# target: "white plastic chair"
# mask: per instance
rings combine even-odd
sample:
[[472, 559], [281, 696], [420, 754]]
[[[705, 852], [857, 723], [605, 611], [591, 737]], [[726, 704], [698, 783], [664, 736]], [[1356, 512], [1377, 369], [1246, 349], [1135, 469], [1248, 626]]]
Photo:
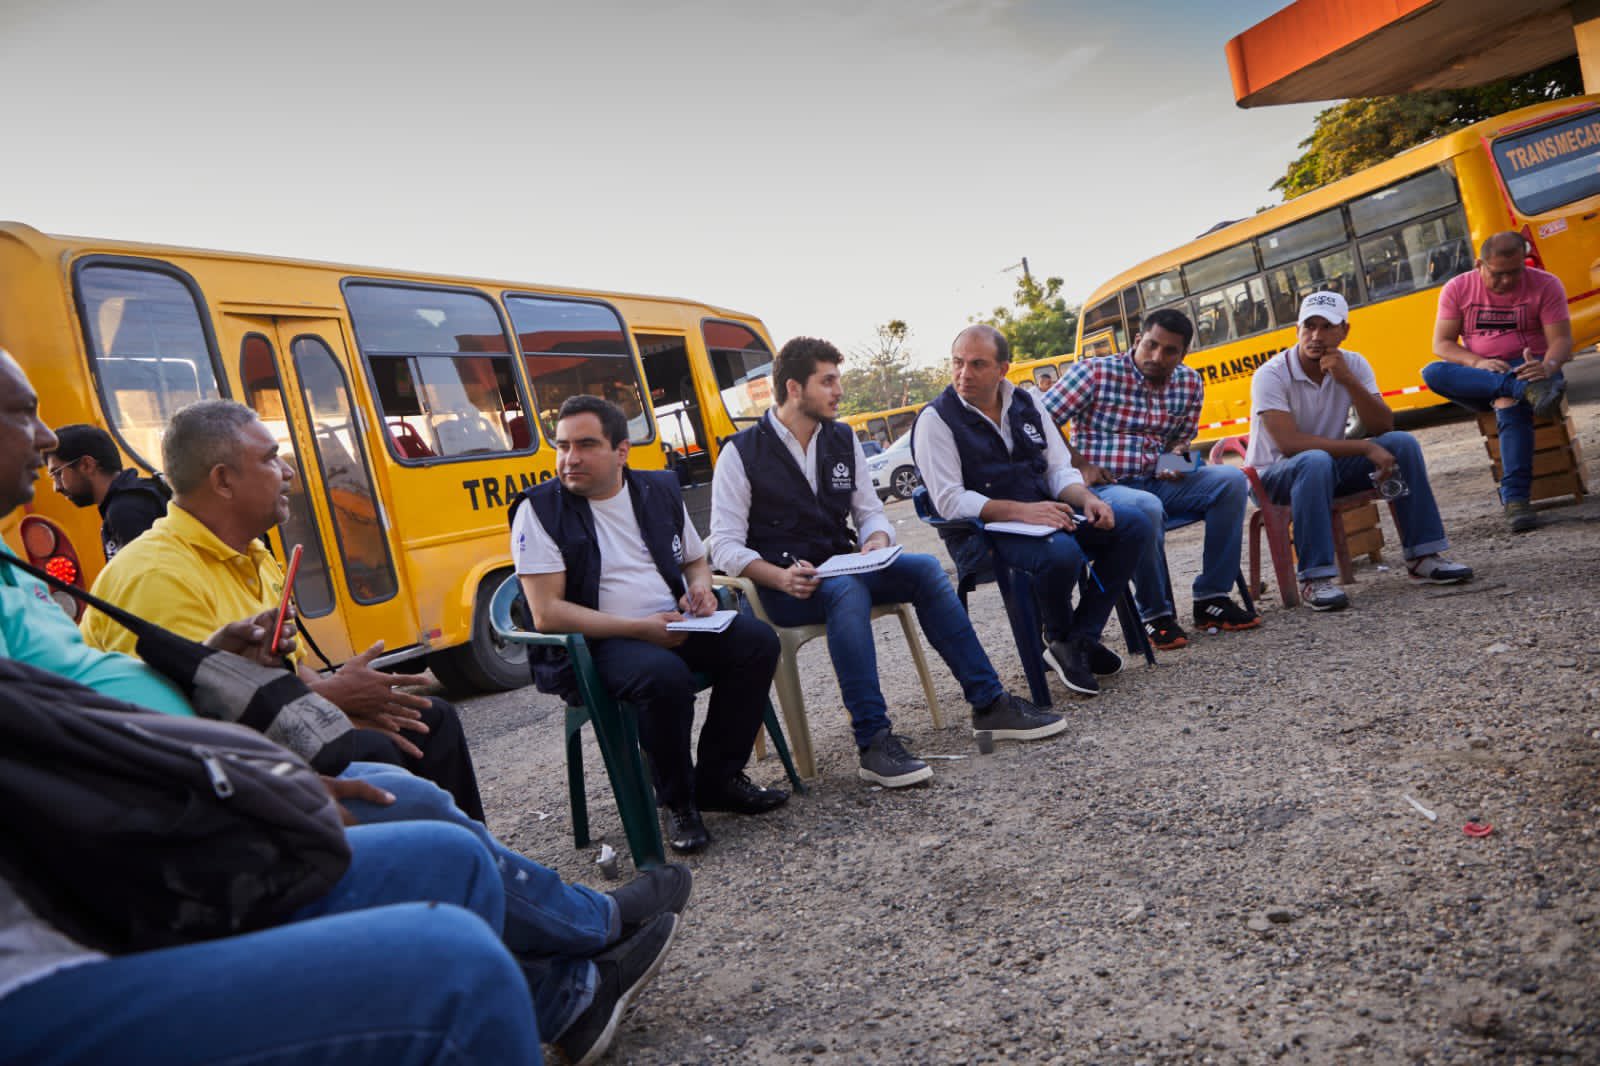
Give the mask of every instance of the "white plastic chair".
[[[714, 584], [739, 590], [750, 604], [756, 617], [771, 627], [780, 639], [781, 654], [774, 680], [794, 760], [801, 776], [808, 779], [816, 776], [815, 756], [797, 666], [797, 652], [807, 643], [826, 634], [828, 628], [822, 623], [792, 627], [779, 626], [772, 622], [757, 594], [754, 582], [747, 578], [715, 575]], [[870, 612], [873, 620], [892, 614], [898, 615], [917, 671], [920, 677], [935, 729], [944, 729], [944, 720], [917, 629], [913, 609], [909, 603], [876, 604]], [[758, 736], [758, 752], [764, 752], [763, 738]]]

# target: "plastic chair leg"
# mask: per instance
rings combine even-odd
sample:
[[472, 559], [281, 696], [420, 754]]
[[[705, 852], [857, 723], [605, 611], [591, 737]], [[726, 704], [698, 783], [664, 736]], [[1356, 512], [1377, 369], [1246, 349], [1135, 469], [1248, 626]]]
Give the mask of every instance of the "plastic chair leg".
[[1156, 665], [1156, 659], [1153, 650], [1128, 590], [1124, 589], [1116, 601], [1116, 611], [1123, 634], [1125, 645], [1131, 654], [1142, 654], [1148, 665]]
[[997, 580], [1029, 689], [1031, 702], [1041, 709], [1048, 710], [1053, 703], [1046, 676], [1043, 658], [1043, 645], [1037, 608], [1031, 584], [1023, 574], [1007, 569], [1002, 572], [997, 568]]
[[1344, 524], [1344, 514], [1336, 509], [1331, 516], [1331, 520], [1336, 564], [1339, 572], [1341, 583], [1347, 585], [1356, 582]]
[[790, 745], [801, 776], [808, 779], [816, 777], [815, 756], [793, 650], [786, 647], [780, 658], [774, 681]]
[[[1280, 598], [1285, 606], [1291, 608], [1300, 605], [1299, 586], [1295, 571], [1295, 559], [1287, 521], [1279, 521], [1268, 516], [1265, 511], [1258, 510], [1252, 520], [1253, 539], [1257, 530], [1256, 517], [1260, 516], [1260, 528], [1264, 529], [1276, 579], [1279, 585]], [[1252, 543], [1252, 558], [1256, 559], [1259, 549], [1254, 539]]]
[[[770, 698], [765, 703], [763, 719], [767, 735], [771, 736], [774, 748], [782, 763], [795, 793], [803, 794], [806, 789], [791, 757], [790, 750], [778, 721], [777, 713]], [[762, 736], [758, 732], [758, 742]]]
[[583, 707], [569, 707], [566, 712], [565, 730], [567, 771], [574, 840], [576, 848], [586, 848], [591, 842], [587, 811], [581, 735], [581, 727], [589, 718]]
[[944, 729], [944, 720], [941, 707], [931, 677], [926, 656], [919, 635], [912, 609], [908, 604], [898, 604], [897, 613], [916, 668], [922, 684], [934, 727], [938, 729]]
[[642, 870], [660, 865], [666, 860], [655, 808], [655, 799], [639, 744], [632, 708], [613, 705], [613, 709], [604, 712], [590, 707], [590, 716], [601, 751], [635, 867]]

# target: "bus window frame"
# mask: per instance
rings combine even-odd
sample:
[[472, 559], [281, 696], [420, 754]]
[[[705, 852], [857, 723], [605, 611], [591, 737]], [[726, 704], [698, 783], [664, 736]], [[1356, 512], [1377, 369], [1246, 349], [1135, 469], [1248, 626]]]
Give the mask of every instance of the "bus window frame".
[[1515, 219], [1538, 218], [1567, 211], [1572, 205], [1594, 197], [1581, 197], [1539, 212], [1528, 211], [1516, 202], [1508, 181], [1502, 170], [1502, 160], [1496, 149], [1501, 141], [1526, 136], [1589, 114], [1600, 119], [1600, 106], [1584, 103], [1535, 119], [1505, 127], [1479, 137], [1489, 163], [1489, 167], [1510, 215]]
[[[521, 349], [520, 335], [516, 330], [514, 317], [505, 301], [512, 297], [559, 302], [588, 304], [603, 307], [615, 316], [624, 339], [641, 403], [650, 431], [649, 436], [642, 441], [630, 441], [630, 447], [642, 447], [654, 444], [661, 438], [649, 387], [631, 325], [617, 306], [602, 298], [518, 289], [505, 289], [499, 293], [506, 319], [510, 325], [513, 350], [516, 355], [520, 373], [526, 376], [528, 354]], [[525, 411], [533, 412], [530, 425], [539, 422], [536, 409], [528, 406]], [[537, 404], [530, 378], [526, 383], [529, 393]], [[535, 441], [543, 431], [540, 425], [540, 434], [535, 434]]]
[[[748, 323], [716, 315], [701, 316], [698, 325], [700, 343], [705, 351], [712, 384], [724, 415], [735, 433], [758, 423], [765, 414], [780, 405], [775, 389], [770, 388], [773, 373], [769, 370], [769, 389], [771, 401], [767, 410], [752, 418], [745, 416], [736, 417], [728, 410], [722, 388], [717, 381], [716, 368], [712, 346], [707, 342], [705, 328], [708, 323], [736, 326], [745, 330], [768, 346], [770, 359], [769, 367], [774, 366], [778, 353], [771, 346], [770, 340]], [[749, 425], [741, 425], [741, 419]]]
[[337, 506], [332, 497], [332, 484], [321, 450], [317, 445], [317, 424], [295, 347], [302, 339], [314, 341], [322, 347], [340, 378], [353, 418], [364, 421], [348, 368], [341, 364], [337, 353], [325, 337], [315, 332], [302, 332], [292, 335], [284, 347], [295, 374], [298, 397], [311, 438], [312, 452], [322, 490], [323, 502], [336, 543], [345, 592], [353, 603], [362, 606], [370, 606], [394, 600], [400, 594], [401, 580], [394, 547], [390, 544], [391, 524], [365, 438], [364, 426], [351, 434], [374, 505], [387, 565], [394, 586], [388, 595], [372, 599], [364, 599], [358, 595], [351, 579], [352, 569], [337, 516]]
[[[461, 293], [480, 297], [493, 309], [508, 345], [506, 356], [513, 365], [513, 379], [523, 406], [523, 414], [527, 416], [531, 389], [516, 364], [520, 362], [520, 346], [514, 333], [508, 331], [509, 315], [493, 294], [475, 286], [439, 284], [347, 274], [338, 282], [352, 336], [354, 350], [371, 402], [371, 414], [383, 427], [384, 452], [390, 460], [402, 466], [416, 468], [467, 462], [478, 462], [533, 455], [540, 449], [541, 434], [533, 431], [530, 423], [530, 447], [491, 452], [475, 452], [446, 456], [411, 457], [402, 455], [388, 427], [389, 415], [382, 409], [376, 378], [370, 363], [370, 356], [361, 341], [360, 328], [349, 302], [348, 289], [351, 285], [408, 289], [429, 292]], [[456, 352], [453, 356], [472, 355], [495, 356], [500, 353], [484, 352]], [[405, 353], [378, 352], [381, 358]], [[351, 389], [351, 398], [354, 403], [360, 399]], [[426, 353], [430, 356], [452, 353]]]
[[72, 295], [84, 346], [84, 352], [104, 426], [126, 455], [149, 472], [161, 470], [162, 466], [135, 450], [122, 433], [120, 424], [112, 415], [113, 407], [108, 399], [82, 290], [81, 271], [93, 266], [115, 266], [164, 275], [179, 281], [194, 299], [219, 397], [223, 399], [233, 399], [221, 358], [209, 308], [204, 299], [204, 292], [192, 275], [181, 268], [160, 259], [100, 253], [93, 253], [76, 258], [71, 265]]

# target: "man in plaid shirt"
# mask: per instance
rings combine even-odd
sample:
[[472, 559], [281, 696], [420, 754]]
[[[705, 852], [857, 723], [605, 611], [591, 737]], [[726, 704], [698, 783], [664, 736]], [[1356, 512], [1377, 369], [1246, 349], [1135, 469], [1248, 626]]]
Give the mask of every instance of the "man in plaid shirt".
[[1072, 363], [1042, 401], [1058, 426], [1071, 425], [1074, 457], [1087, 483], [1109, 504], [1141, 510], [1154, 530], [1134, 574], [1136, 601], [1153, 645], [1165, 651], [1186, 646], [1188, 636], [1179, 624], [1164, 565], [1164, 530], [1167, 519], [1205, 521], [1203, 566], [1193, 585], [1195, 624], [1235, 631], [1259, 626], [1260, 618], [1228, 597], [1238, 572], [1248, 484], [1240, 469], [1219, 464], [1191, 469], [1185, 452], [1197, 431], [1204, 389], [1200, 375], [1182, 364], [1194, 331], [1189, 318], [1174, 309], [1162, 309], [1149, 314], [1131, 352]]

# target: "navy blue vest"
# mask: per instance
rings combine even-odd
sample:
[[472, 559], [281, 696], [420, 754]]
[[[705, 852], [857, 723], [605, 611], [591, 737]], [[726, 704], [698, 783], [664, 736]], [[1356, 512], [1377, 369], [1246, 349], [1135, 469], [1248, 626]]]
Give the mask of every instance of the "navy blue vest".
[[[512, 517], [523, 498], [528, 500], [541, 524], [561, 551], [566, 571], [565, 600], [596, 610], [602, 562], [589, 499], [567, 491], [555, 477], [519, 493], [513, 500], [508, 513]], [[683, 553], [684, 505], [677, 477], [672, 472], [624, 470], [625, 484], [647, 550], [675, 599], [685, 593], [681, 557]]]
[[[1047, 477], [1046, 428], [1026, 391], [1016, 388], [1003, 417], [1009, 420], [1013, 446], [1009, 454], [1001, 435], [988, 420], [960, 400], [951, 385], [929, 404], [942, 418], [953, 435], [959, 456], [964, 487], [990, 498], [1029, 502], [1051, 499]], [[1047, 432], [1058, 432], [1052, 424]]]
[[739, 432], [727, 442], [738, 449], [751, 489], [747, 545], [766, 561], [785, 568], [797, 558], [819, 565], [832, 555], [856, 551], [857, 539], [848, 524], [856, 481], [854, 434], [848, 426], [836, 421], [823, 421], [816, 430], [817, 489], [814, 493], [794, 457], [764, 416], [753, 426]]

